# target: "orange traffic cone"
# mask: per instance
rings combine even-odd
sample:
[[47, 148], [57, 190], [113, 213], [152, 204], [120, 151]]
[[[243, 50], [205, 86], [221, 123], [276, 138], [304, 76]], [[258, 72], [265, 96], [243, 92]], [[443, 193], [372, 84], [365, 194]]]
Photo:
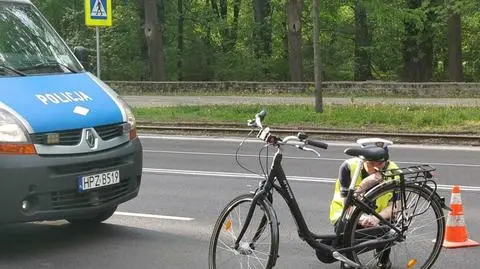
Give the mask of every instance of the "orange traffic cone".
[[449, 211], [446, 225], [445, 240], [444, 238], [443, 246], [447, 248], [455, 248], [473, 246], [477, 246], [480, 244], [478, 242], [468, 239], [468, 235], [465, 222], [460, 190], [460, 186], [454, 186], [452, 190], [452, 195], [450, 205], [452, 211]]

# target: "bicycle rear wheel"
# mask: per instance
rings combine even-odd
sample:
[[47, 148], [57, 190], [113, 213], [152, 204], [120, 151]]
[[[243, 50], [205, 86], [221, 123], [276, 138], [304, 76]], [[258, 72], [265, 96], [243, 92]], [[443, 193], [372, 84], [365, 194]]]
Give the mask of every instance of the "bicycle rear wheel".
[[[383, 263], [391, 263], [391, 268], [429, 268], [433, 265], [441, 250], [444, 237], [445, 223], [445, 218], [440, 202], [433, 197], [433, 191], [425, 189], [417, 184], [409, 184], [404, 187], [406, 192], [402, 193], [399, 184], [387, 184], [365, 197], [363, 200], [373, 205], [380, 196], [392, 194], [394, 209], [389, 221], [403, 233], [399, 234], [384, 223], [372, 228], [364, 228], [359, 225], [359, 220], [364, 212], [359, 208], [355, 209], [345, 230], [345, 246], [353, 246], [363, 243], [378, 240], [391, 240], [388, 244], [384, 243], [376, 246], [364, 247], [346, 255], [366, 268], [376, 268], [380, 258]], [[403, 214], [400, 207], [401, 199], [405, 199]]]
[[265, 200], [261, 200], [256, 203], [254, 213], [245, 233], [241, 239], [239, 247], [235, 249], [234, 244], [243, 226], [253, 199], [253, 194], [246, 194], [233, 199], [224, 209], [220, 215], [215, 225], [210, 242], [209, 253], [209, 269], [258, 268], [273, 268], [278, 254], [279, 241], [278, 226], [276, 215], [270, 203]]

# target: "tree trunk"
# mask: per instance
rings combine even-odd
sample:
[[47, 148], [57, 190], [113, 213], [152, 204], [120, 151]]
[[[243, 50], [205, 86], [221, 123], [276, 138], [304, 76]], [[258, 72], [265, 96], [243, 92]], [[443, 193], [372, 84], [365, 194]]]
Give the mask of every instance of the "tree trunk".
[[[222, 42], [222, 47], [224, 52], [226, 52], [230, 50], [230, 45], [231, 47], [230, 41], [229, 24], [228, 26], [227, 13], [228, 9], [227, 8], [227, 0], [219, 0], [220, 6], [220, 13], [219, 13], [221, 21], [222, 26], [221, 24]], [[216, 0], [211, 0], [214, 1]]]
[[[145, 0], [137, 0], [138, 9], [139, 13], [138, 14], [140, 18], [141, 24], [142, 22], [141, 28], [144, 29], [145, 18], [144, 1]], [[141, 52], [141, 59], [146, 63], [144, 64], [148, 64], [148, 47], [145, 41], [142, 43]], [[143, 73], [139, 79], [142, 80], [147, 80], [148, 78], [148, 74], [144, 73]]]
[[[214, 71], [212, 67], [213, 65], [214, 60], [214, 56], [211, 39], [211, 20], [209, 15], [207, 15], [207, 21], [205, 27], [205, 35], [202, 36], [203, 43], [205, 48], [202, 52], [205, 56], [205, 64], [204, 69], [206, 77], [203, 79], [208, 80], [212, 80], [214, 77]], [[206, 7], [207, 9], [205, 10], [209, 10], [209, 6], [212, 5], [212, 9], [213, 9], [213, 5], [211, 1], [209, 0], [205, 0]]]
[[406, 35], [403, 44], [404, 48], [403, 49], [404, 71], [403, 78], [404, 81], [419, 81], [419, 78], [417, 78], [417, 74], [419, 74], [418, 65], [419, 59], [416, 57], [418, 53], [417, 42], [418, 35], [418, 31], [413, 23], [414, 22], [405, 22], [405, 31]]
[[234, 10], [233, 17], [233, 24], [231, 28], [229, 37], [230, 37], [231, 48], [233, 48], [236, 44], [238, 32], [238, 23], [240, 11], [241, 4], [241, 0], [234, 0], [233, 5], [233, 12]]
[[150, 67], [151, 79], [155, 81], [165, 81], [165, 68], [163, 46], [163, 40], [158, 19], [158, 12], [156, 0], [144, 0], [145, 22], [145, 36], [147, 41], [148, 51], [148, 59]]
[[356, 0], [355, 15], [355, 45], [354, 68], [354, 81], [363, 81], [370, 80], [373, 78], [371, 70], [371, 61], [369, 53], [369, 48], [371, 45], [371, 36], [368, 27], [367, 18], [367, 14], [365, 9], [360, 0]]
[[313, 17], [313, 33], [314, 55], [314, 68], [315, 90], [315, 111], [321, 113], [323, 112], [323, 103], [321, 77], [321, 69], [319, 35], [319, 0], [313, 0], [313, 11], [312, 9]]
[[448, 21], [448, 31], [447, 35], [448, 45], [448, 77], [450, 81], [464, 81], [463, 75], [462, 56], [462, 48], [461, 25], [461, 19], [460, 14], [452, 13]]
[[217, 4], [217, 0], [210, 0], [211, 4], [213, 12], [214, 12], [219, 20], [220, 24], [220, 34], [222, 39], [221, 44], [223, 52], [227, 52], [234, 48], [236, 43], [238, 27], [238, 21], [240, 10], [240, 4], [241, 0], [233, 0], [233, 22], [231, 26], [228, 23], [228, 5], [227, 0], [219, 0], [219, 4]]
[[287, 17], [288, 29], [289, 55], [289, 61], [290, 77], [291, 81], [302, 81], [302, 34], [301, 15], [303, 7], [303, 0], [287, 0]]
[[257, 58], [270, 57], [272, 53], [272, 31], [271, 24], [268, 18], [271, 16], [271, 0], [253, 0], [254, 17], [255, 25], [253, 30], [254, 42], [254, 48], [255, 54]]
[[178, 34], [177, 45], [177, 80], [181, 81], [182, 79], [183, 81], [183, 62], [184, 40], [184, 18], [183, 5], [183, 1], [181, 0], [177, 0], [178, 23], [177, 36]]
[[[403, 55], [404, 61], [404, 69], [403, 80], [410, 82], [422, 82], [431, 81], [433, 74], [433, 29], [432, 25], [434, 13], [432, 12], [428, 12], [421, 31], [416, 26], [415, 22], [411, 21], [407, 21], [405, 24], [405, 29], [406, 35], [404, 41], [404, 51]], [[409, 8], [414, 9], [418, 8], [422, 5], [422, 0], [407, 0], [407, 4]], [[433, 5], [435, 1], [431, 1], [429, 5]]]

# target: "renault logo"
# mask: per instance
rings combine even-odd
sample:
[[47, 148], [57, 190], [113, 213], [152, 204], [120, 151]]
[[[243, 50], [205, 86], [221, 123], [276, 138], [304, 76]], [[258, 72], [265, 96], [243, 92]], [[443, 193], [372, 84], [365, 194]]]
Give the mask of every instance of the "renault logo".
[[94, 148], [95, 146], [96, 138], [94, 132], [90, 129], [86, 129], [85, 134], [85, 139], [87, 144], [90, 148]]

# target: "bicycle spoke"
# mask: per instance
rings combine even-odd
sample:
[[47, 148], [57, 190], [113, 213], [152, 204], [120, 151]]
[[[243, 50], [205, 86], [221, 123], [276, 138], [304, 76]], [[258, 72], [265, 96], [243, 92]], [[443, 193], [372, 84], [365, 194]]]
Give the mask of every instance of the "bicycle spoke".
[[241, 209], [242, 208], [238, 207], [237, 218], [239, 226], [237, 227], [241, 227], [239, 228], [243, 227], [241, 215]]
[[235, 256], [233, 256], [228, 259], [218, 264], [217, 265], [217, 266], [221, 266], [231, 260], [235, 258]]
[[[273, 227], [270, 219], [265, 210], [263, 205], [257, 204], [251, 219], [247, 227], [243, 236], [238, 243], [237, 249], [234, 249], [235, 242], [238, 240], [238, 236], [246, 222], [246, 218], [248, 214], [253, 196], [249, 194], [250, 195], [240, 196], [237, 201], [234, 200], [229, 208], [220, 219], [222, 221], [216, 225], [216, 238], [213, 242], [216, 244], [210, 247], [210, 268], [240, 269], [269, 268], [273, 256], [272, 252], [274, 245], [272, 245]], [[276, 230], [274, 235], [279, 236]]]
[[226, 244], [222, 241], [219, 242], [225, 247], [223, 247], [217, 246], [221, 249], [228, 250], [228, 251], [235, 252], [235, 250], [230, 246]]
[[[265, 263], [267, 262], [267, 259], [262, 259], [258, 258], [254, 253], [254, 256], [258, 262], [262, 267], [262, 268], [265, 267]], [[250, 259], [250, 257], [248, 257], [246, 258]], [[250, 263], [249, 264], [250, 266]]]
[[[367, 229], [356, 227], [351, 234], [350, 244], [356, 245], [362, 243], [376, 242], [390, 238], [399, 238], [381, 247], [375, 248], [366, 246], [355, 251], [355, 259], [367, 268], [375, 266], [381, 256], [387, 255], [394, 267], [405, 268], [408, 263], [412, 262], [417, 263], [418, 268], [429, 267], [433, 263], [441, 249], [441, 242], [435, 242], [439, 238], [443, 238], [444, 224], [445, 218], [442, 210], [439, 205], [434, 203], [431, 193], [422, 191], [421, 187], [412, 186], [414, 187], [407, 186], [403, 195], [400, 191], [400, 189], [390, 190], [386, 188], [384, 192], [380, 192], [369, 199], [374, 200], [389, 192], [396, 193], [393, 197], [397, 197], [393, 204], [392, 224], [405, 233], [400, 234], [389, 228], [383, 230], [379, 226], [379, 230], [369, 228]], [[356, 211], [354, 218], [358, 218], [362, 213], [360, 209]]]
[[250, 256], [246, 256], [247, 261], [248, 259], [247, 265], [248, 263], [248, 267], [249, 269], [254, 268], [260, 268], [265, 267], [264, 264], [261, 264], [262, 267], [258, 267], [254, 264], [256, 263], [251, 263], [250, 261], [251, 257]]

